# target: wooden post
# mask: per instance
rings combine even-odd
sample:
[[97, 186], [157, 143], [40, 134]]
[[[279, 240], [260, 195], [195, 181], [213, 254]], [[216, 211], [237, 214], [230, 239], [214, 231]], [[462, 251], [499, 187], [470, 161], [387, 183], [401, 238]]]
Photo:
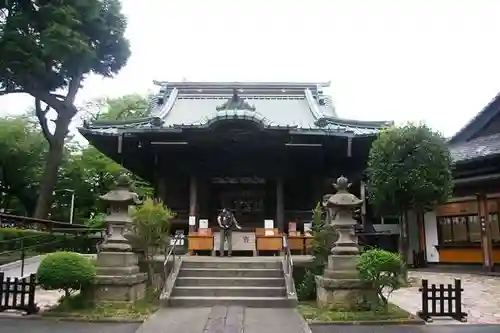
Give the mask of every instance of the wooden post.
[[492, 258], [491, 226], [488, 211], [487, 198], [485, 193], [476, 194], [478, 209], [478, 216], [481, 226], [481, 246], [483, 257], [483, 264], [484, 268], [488, 271], [493, 271], [494, 265]]
[[422, 261], [418, 263], [421, 264], [424, 268], [426, 265], [427, 260], [426, 251], [426, 244], [425, 223], [425, 218], [424, 213], [422, 210], [418, 209], [416, 211], [416, 215], [418, 230], [419, 252], [419, 257], [421, 254], [421, 257]]
[[[188, 219], [192, 216], [197, 216], [197, 179], [195, 175], [191, 174], [190, 178], [189, 195], [190, 202], [189, 203], [189, 215]], [[189, 227], [189, 231], [192, 232], [196, 231], [196, 226], [191, 226], [191, 224]]]
[[161, 200], [165, 203], [166, 201], [166, 183], [165, 185], [166, 180], [165, 178], [160, 176], [161, 177], [157, 177], [156, 192], [156, 197]]
[[276, 183], [276, 218], [277, 226], [280, 232], [284, 232], [284, 183], [283, 176], [282, 178], [281, 176], [277, 178]]

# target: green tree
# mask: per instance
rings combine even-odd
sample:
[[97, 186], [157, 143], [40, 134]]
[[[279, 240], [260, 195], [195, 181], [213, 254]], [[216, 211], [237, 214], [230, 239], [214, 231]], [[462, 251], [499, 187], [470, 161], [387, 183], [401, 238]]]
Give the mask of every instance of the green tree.
[[[85, 220], [103, 211], [105, 206], [99, 198], [113, 187], [118, 176], [125, 173], [131, 178], [134, 183], [135, 191], [142, 197], [150, 197], [154, 194], [151, 185], [131, 173], [120, 165], [104, 155], [91, 145], [84, 147], [76, 147], [61, 166], [59, 179], [57, 185], [57, 189], [74, 189], [76, 198], [75, 211], [75, 220]], [[125, 120], [140, 117], [145, 117], [149, 115], [148, 103], [147, 98], [136, 93], [115, 98], [108, 98], [100, 100], [95, 100], [88, 103], [91, 115], [96, 114], [103, 119], [118, 119]], [[57, 190], [51, 215], [54, 219], [67, 220], [69, 211], [70, 198], [67, 192]]]
[[36, 194], [44, 167], [39, 163], [48, 150], [48, 145], [40, 132], [30, 120], [28, 116], [23, 115], [21, 116], [0, 118], [0, 207], [21, 215], [33, 213], [36, 202]]
[[[129, 44], [125, 38], [126, 20], [122, 13], [119, 0], [93, 0], [41, 1], [6, 0], [0, 3], [0, 95], [15, 93], [27, 93], [35, 98], [36, 113], [43, 133], [49, 144], [44, 173], [38, 195], [37, 203], [34, 215], [40, 218], [46, 217], [52, 200], [52, 194], [57, 178], [57, 172], [63, 158], [64, 144], [70, 122], [77, 113], [74, 101], [85, 77], [92, 73], [106, 77], [110, 77], [117, 73], [125, 64], [130, 55]], [[55, 128], [52, 132], [46, 115], [51, 108], [56, 112]]]
[[136, 208], [133, 214], [133, 222], [132, 229], [133, 233], [130, 237], [132, 242], [138, 250], [143, 252], [148, 263], [148, 274], [150, 285], [153, 281], [154, 269], [155, 262], [154, 258], [166, 244], [170, 229], [170, 220], [175, 217], [175, 214], [159, 200], [158, 201], [148, 198], [144, 203]]
[[297, 293], [299, 300], [303, 301], [316, 299], [316, 287], [315, 276], [323, 274], [328, 261], [328, 256], [331, 255], [331, 249], [338, 236], [337, 233], [332, 226], [327, 224], [323, 215], [324, 211], [320, 202], [319, 201], [313, 211], [312, 222], [312, 231], [313, 239], [308, 253], [313, 256], [313, 260], [306, 269], [303, 277], [297, 285]]
[[96, 118], [110, 120], [125, 120], [143, 118], [148, 117], [150, 114], [149, 103], [147, 98], [139, 94], [130, 94], [115, 98], [107, 98], [102, 102], [102, 106]]
[[370, 202], [380, 215], [392, 215], [397, 214], [402, 216], [400, 227], [400, 253], [406, 261], [408, 257], [408, 211], [413, 210], [418, 213], [433, 210], [438, 205], [446, 202], [452, 191], [452, 164], [451, 157], [444, 138], [423, 124], [417, 125], [409, 123], [403, 126], [390, 128], [380, 133], [379, 137], [374, 141], [370, 151], [367, 171], [368, 179], [368, 193]]

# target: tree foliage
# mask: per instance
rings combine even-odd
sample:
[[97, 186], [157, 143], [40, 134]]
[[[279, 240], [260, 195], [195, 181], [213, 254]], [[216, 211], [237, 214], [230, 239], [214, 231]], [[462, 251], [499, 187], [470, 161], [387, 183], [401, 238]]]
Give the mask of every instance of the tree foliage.
[[404, 260], [408, 260], [408, 211], [413, 210], [419, 215], [428, 210], [432, 210], [438, 205], [445, 202], [452, 192], [452, 163], [450, 153], [445, 140], [441, 135], [423, 124], [417, 125], [409, 123], [401, 127], [393, 127], [381, 132], [378, 138], [374, 141], [370, 151], [367, 170], [368, 180], [368, 197], [375, 210], [381, 215], [401, 215], [399, 249]]
[[[99, 222], [90, 217], [99, 217], [101, 213], [105, 212], [105, 204], [98, 198], [113, 188], [116, 180], [119, 175], [126, 173], [133, 179], [135, 190], [141, 197], [153, 197], [154, 191], [150, 184], [133, 175], [119, 164], [108, 158], [92, 146], [82, 146], [71, 140], [65, 143], [62, 160], [57, 173], [57, 180], [50, 212], [51, 219], [63, 221], [69, 221], [71, 198], [71, 193], [64, 190], [69, 189], [75, 192], [75, 222], [79, 223], [91, 218], [91, 224]], [[28, 115], [0, 118], [0, 207], [18, 215], [31, 215], [34, 210], [43, 174], [43, 158], [50, 147], [48, 142], [44, 140], [36, 120]], [[122, 119], [129, 119], [137, 115], [131, 111], [148, 104], [146, 98], [139, 95], [127, 95], [114, 99], [106, 99], [109, 105], [102, 106], [101, 116], [113, 119], [108, 113], [113, 115], [122, 114]], [[147, 115], [148, 110], [142, 110], [143, 114]]]
[[403, 277], [405, 269], [404, 261], [402, 259], [399, 255], [391, 252], [379, 249], [371, 249], [361, 254], [356, 266], [362, 280], [370, 283], [377, 295], [377, 300], [374, 309], [381, 307], [386, 311], [388, 310], [388, 299], [393, 291], [398, 289], [404, 285], [404, 279]]
[[170, 220], [175, 217], [175, 213], [165, 206], [161, 200], [155, 200], [147, 198], [144, 203], [136, 208], [133, 214], [133, 222], [131, 239], [137, 250], [143, 252], [148, 263], [148, 274], [150, 285], [153, 280], [155, 262], [154, 258], [167, 243], [170, 230]]
[[393, 127], [382, 132], [374, 142], [370, 151], [367, 171], [368, 177], [368, 191], [370, 202], [379, 213], [384, 214], [402, 213], [407, 210], [415, 208], [425, 210], [431, 210], [448, 199], [452, 189], [452, 164], [451, 157], [444, 138], [438, 133], [423, 125], [408, 124], [401, 127]]
[[[78, 147], [68, 158], [66, 162], [62, 164], [57, 188], [67, 188], [75, 190], [76, 204], [75, 212], [76, 218], [84, 220], [105, 210], [105, 204], [98, 198], [114, 187], [115, 182], [119, 175], [126, 173], [134, 181], [134, 190], [142, 197], [152, 197], [154, 191], [151, 185], [131, 173], [120, 165], [104, 155], [92, 146]], [[99, 107], [97, 113], [105, 119], [114, 119], [118, 114], [124, 120], [137, 117], [135, 110], [145, 116], [150, 112], [147, 108], [148, 103], [146, 97], [136, 94], [112, 98], [105, 98], [105, 104], [100, 104], [100, 101], [94, 101]], [[52, 209], [52, 216], [67, 220], [67, 213], [69, 209], [70, 198], [61, 191], [60, 196], [55, 198], [54, 206], [62, 209]]]
[[[27, 93], [35, 98], [35, 107], [42, 131], [49, 144], [49, 150], [46, 155], [46, 162], [43, 179], [39, 192], [35, 217], [46, 217], [50, 205], [54, 186], [57, 180], [57, 170], [63, 158], [64, 141], [68, 132], [68, 127], [77, 110], [73, 103], [84, 78], [91, 73], [109, 77], [117, 73], [125, 64], [130, 55], [129, 44], [124, 36], [126, 20], [122, 13], [119, 0], [94, 0], [82, 1], [78, 0], [58, 1], [34, 0], [30, 1], [18, 0], [9, 0], [0, 3], [0, 11], [3, 15], [0, 19], [0, 96], [11, 93]], [[46, 115], [51, 108], [56, 112], [55, 129], [51, 131]]]
[[48, 150], [48, 145], [40, 132], [33, 124], [27, 116], [21, 116], [0, 118], [0, 207], [22, 215], [26, 213], [31, 214], [34, 209], [36, 201], [36, 195], [43, 170], [43, 166], [40, 161]]
[[323, 210], [320, 202], [318, 202], [313, 212], [312, 234], [313, 238], [309, 252], [313, 257], [312, 263], [308, 266], [302, 279], [297, 286], [297, 295], [300, 300], [311, 300], [316, 299], [316, 287], [315, 276], [323, 274], [328, 261], [328, 256], [331, 255], [331, 250], [337, 238], [337, 233], [332, 226], [327, 224], [324, 218]]

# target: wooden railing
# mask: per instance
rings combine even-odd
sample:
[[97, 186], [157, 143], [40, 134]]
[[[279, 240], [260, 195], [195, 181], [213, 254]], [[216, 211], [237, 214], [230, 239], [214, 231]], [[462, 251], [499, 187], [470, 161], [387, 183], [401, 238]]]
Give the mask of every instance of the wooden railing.
[[55, 221], [28, 217], [12, 215], [0, 213], [0, 228], [11, 228], [26, 229], [42, 231], [51, 231], [58, 230], [56, 231], [67, 230], [78, 230], [87, 229], [87, 226], [78, 224], [72, 224], [65, 222]]

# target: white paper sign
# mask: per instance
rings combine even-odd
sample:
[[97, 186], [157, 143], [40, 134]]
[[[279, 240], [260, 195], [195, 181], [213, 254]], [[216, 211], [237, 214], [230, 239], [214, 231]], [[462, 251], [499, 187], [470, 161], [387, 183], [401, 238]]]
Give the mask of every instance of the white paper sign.
[[196, 216], [189, 216], [189, 226], [196, 226]]
[[264, 223], [264, 228], [267, 229], [274, 229], [274, 220], [265, 220]]
[[199, 222], [199, 229], [208, 229], [208, 219], [200, 219]]
[[312, 228], [312, 223], [304, 223], [304, 233], [310, 233]]
[[265, 234], [263, 235], [268, 236], [274, 236], [274, 229], [265, 229]]

